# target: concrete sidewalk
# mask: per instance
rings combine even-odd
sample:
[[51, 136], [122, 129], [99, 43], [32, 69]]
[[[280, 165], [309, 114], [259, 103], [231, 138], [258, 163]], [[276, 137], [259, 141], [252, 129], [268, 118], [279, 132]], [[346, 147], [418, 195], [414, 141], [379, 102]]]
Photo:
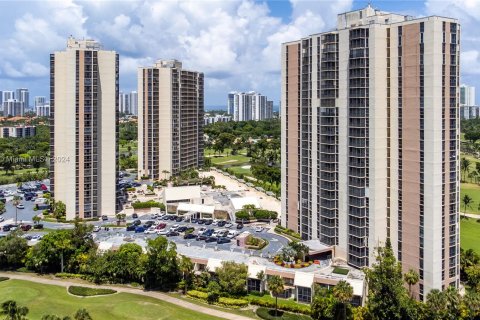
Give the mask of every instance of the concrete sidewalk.
[[[4, 272], [0, 272], [0, 276], [14, 279], [30, 281], [43, 284], [60, 286], [64, 287], [75, 286], [81, 286], [93, 288], [104, 288], [116, 290], [118, 292], [147, 296], [191, 310], [210, 315], [219, 318], [235, 320], [251, 320], [252, 318], [226, 312], [191, 303], [168, 295], [157, 291], [146, 291], [139, 289], [115, 286], [107, 285], [97, 285], [86, 283], [73, 282], [68, 280], [54, 279], [39, 276], [24, 274]], [[179, 319], [181, 318], [181, 314], [179, 314]]]

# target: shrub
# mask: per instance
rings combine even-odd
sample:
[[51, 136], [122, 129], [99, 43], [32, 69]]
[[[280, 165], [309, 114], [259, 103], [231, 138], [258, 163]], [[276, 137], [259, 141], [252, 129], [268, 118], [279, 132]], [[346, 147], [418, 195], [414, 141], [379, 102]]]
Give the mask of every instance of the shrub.
[[277, 213], [278, 212], [266, 210], [260, 209], [259, 210], [255, 210], [253, 214], [255, 218], [259, 220], [263, 219], [267, 220], [272, 219], [276, 219], [277, 217]]
[[116, 290], [99, 288], [93, 288], [78, 286], [71, 286], [68, 288], [68, 292], [73, 295], [82, 296], [88, 296], [105, 295], [112, 294], [116, 293]]
[[[281, 310], [310, 315], [310, 305], [306, 305], [292, 302], [293, 301], [278, 300], [278, 309]], [[261, 297], [249, 296], [248, 299], [250, 304], [260, 306], [260, 307], [275, 308], [275, 299], [270, 297]]]
[[256, 310], [256, 312], [257, 316], [263, 319], [270, 320], [303, 320], [312, 319], [309, 317], [296, 314], [289, 313], [285, 313], [282, 311], [278, 311], [278, 316], [276, 316], [275, 309], [269, 309], [261, 307]]
[[128, 192], [132, 192], [136, 190], [136, 188], [134, 187], [129, 187], [131, 188], [127, 188], [126, 191]]
[[149, 201], [142, 202], [138, 201], [132, 204], [133, 208], [135, 209], [139, 209], [157, 207], [161, 209], [161, 210], [165, 210], [165, 205], [162, 203], [157, 202], [153, 200], [149, 200]]
[[207, 295], [207, 302], [210, 304], [216, 303], [219, 299], [219, 294], [216, 292], [209, 292]]
[[0, 282], [5, 281], [10, 279], [7, 277], [0, 277]]
[[64, 279], [82, 279], [84, 276], [82, 274], [66, 273], [56, 273], [55, 276], [56, 277]]
[[237, 212], [236, 213], [236, 219], [239, 220], [249, 220], [250, 218], [249, 213], [245, 210], [241, 210]]
[[142, 175], [140, 179], [143, 180], [149, 180], [150, 177], [145, 175], [143, 175], [143, 177]]
[[241, 299], [230, 298], [224, 297], [220, 297], [218, 300], [218, 304], [226, 307], [239, 308], [246, 307], [249, 303], [247, 300]]
[[207, 300], [208, 296], [208, 293], [196, 290], [189, 290], [191, 291], [187, 291], [187, 296], [191, 296], [190, 297], [199, 299], [203, 300]]

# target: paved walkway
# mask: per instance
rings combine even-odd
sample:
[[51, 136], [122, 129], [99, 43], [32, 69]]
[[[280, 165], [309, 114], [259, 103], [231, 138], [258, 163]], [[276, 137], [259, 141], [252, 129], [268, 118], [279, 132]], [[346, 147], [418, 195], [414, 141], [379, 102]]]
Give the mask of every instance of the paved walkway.
[[96, 288], [104, 288], [116, 290], [118, 292], [130, 293], [133, 294], [147, 296], [188, 309], [213, 316], [224, 319], [239, 320], [251, 320], [251, 318], [222, 311], [191, 303], [187, 301], [176, 298], [160, 292], [152, 291], [144, 291], [139, 289], [124, 287], [104, 285], [100, 286], [86, 283], [75, 282], [67, 280], [55, 279], [39, 276], [24, 274], [4, 272], [0, 272], [0, 276], [9, 277], [10, 279], [14, 279], [30, 281], [38, 283], [67, 287], [80, 285], [85, 287]]

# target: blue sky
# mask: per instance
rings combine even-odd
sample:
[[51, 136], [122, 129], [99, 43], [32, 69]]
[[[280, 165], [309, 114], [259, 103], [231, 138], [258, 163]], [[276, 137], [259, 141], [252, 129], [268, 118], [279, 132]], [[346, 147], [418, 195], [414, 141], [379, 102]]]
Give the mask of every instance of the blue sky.
[[[32, 95], [49, 95], [49, 54], [57, 50], [63, 50], [68, 36], [86, 37], [100, 40], [106, 49], [116, 50], [120, 55], [120, 87], [126, 91], [136, 90], [136, 70], [138, 66], [148, 65], [160, 58], [176, 58], [182, 61], [185, 68], [204, 72], [206, 77], [205, 94], [207, 106], [225, 105], [227, 92], [233, 90], [254, 90], [264, 93], [278, 105], [280, 94], [280, 43], [334, 28], [337, 13], [365, 7], [369, 1], [339, 0], [282, 0], [272, 1], [250, 0], [207, 0], [185, 1], [173, 0], [163, 1], [141, 0], [106, 1], [10, 1], [0, 0], [0, 36], [2, 40], [0, 48], [0, 90], [13, 90], [19, 87], [29, 87]], [[476, 32], [480, 21], [480, 0], [400, 0], [378, 0], [369, 2], [377, 9], [419, 16], [436, 14], [458, 18], [462, 26], [462, 82], [479, 86], [480, 60], [479, 37]]]

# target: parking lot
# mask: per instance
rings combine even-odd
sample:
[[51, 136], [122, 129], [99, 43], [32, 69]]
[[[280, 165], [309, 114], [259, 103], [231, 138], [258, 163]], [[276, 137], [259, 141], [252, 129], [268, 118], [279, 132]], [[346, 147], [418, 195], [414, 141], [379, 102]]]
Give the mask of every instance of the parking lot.
[[[236, 237], [232, 239], [230, 243], [219, 244], [216, 242], [207, 242], [204, 240], [188, 239], [184, 239], [184, 233], [181, 233], [177, 236], [168, 237], [169, 240], [182, 245], [197, 247], [210, 248], [218, 250], [223, 250], [239, 252], [266, 257], [273, 255], [278, 252], [288, 243], [287, 239], [272, 232], [273, 225], [262, 223], [252, 225], [244, 224], [243, 228], [238, 230], [235, 223], [231, 228], [220, 227], [213, 225], [208, 225], [186, 222], [185, 221], [179, 222], [167, 220], [152, 219], [151, 215], [144, 215], [137, 218], [141, 220], [142, 225], [149, 221], [159, 221], [156, 223], [164, 223], [167, 225], [161, 230], [168, 230], [175, 225], [189, 227], [194, 227], [193, 233], [198, 234], [200, 228], [211, 229], [215, 231], [222, 229], [229, 230], [234, 230], [240, 233], [247, 232], [257, 237], [267, 240], [268, 244], [260, 250], [250, 250], [237, 246]], [[94, 237], [96, 241], [107, 241], [110, 237], [115, 236], [125, 237], [127, 241], [138, 239], [151, 239], [160, 236], [166, 236], [164, 235], [142, 233], [135, 233], [135, 231], [126, 231], [126, 227], [110, 227], [107, 232], [104, 227], [99, 226], [113, 223], [117, 220], [111, 219], [107, 221], [93, 223], [100, 227], [101, 231], [95, 232]], [[135, 220], [128, 216], [127, 223], [131, 223]], [[261, 225], [262, 231], [258, 232], [254, 230]]]

